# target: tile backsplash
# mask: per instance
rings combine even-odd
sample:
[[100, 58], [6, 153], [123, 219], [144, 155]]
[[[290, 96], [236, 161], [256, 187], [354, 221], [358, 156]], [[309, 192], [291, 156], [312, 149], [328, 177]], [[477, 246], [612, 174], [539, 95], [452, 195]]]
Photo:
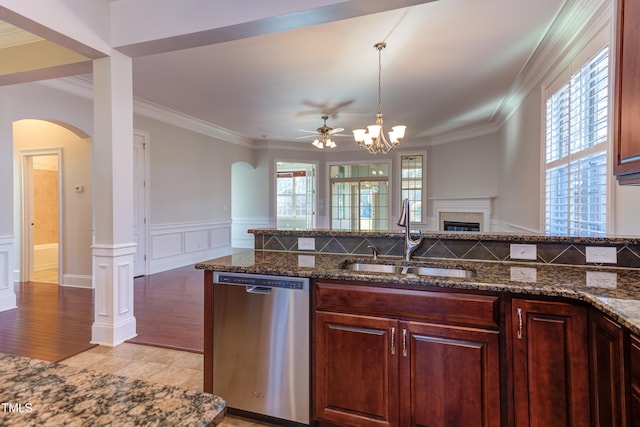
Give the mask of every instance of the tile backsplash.
[[[616, 267], [640, 268], [640, 243], [635, 239], [607, 239], [561, 238], [537, 236], [532, 238], [526, 236], [482, 235], [466, 235], [436, 234], [426, 234], [421, 246], [413, 255], [413, 259], [422, 259], [441, 258], [459, 260], [475, 260], [525, 263], [530, 262], [572, 265], [600, 265], [600, 263], [586, 263], [586, 247], [615, 247], [617, 258]], [[272, 230], [250, 230], [254, 235], [255, 249], [279, 251], [299, 251], [297, 238], [311, 236], [315, 238], [315, 249], [308, 252], [366, 256], [372, 254], [372, 246], [376, 248], [382, 256], [403, 257], [404, 235], [396, 233], [348, 233], [315, 231], [311, 233], [302, 231], [295, 232]], [[536, 245], [534, 260], [511, 259], [511, 243]], [[601, 264], [609, 266], [613, 264]]]

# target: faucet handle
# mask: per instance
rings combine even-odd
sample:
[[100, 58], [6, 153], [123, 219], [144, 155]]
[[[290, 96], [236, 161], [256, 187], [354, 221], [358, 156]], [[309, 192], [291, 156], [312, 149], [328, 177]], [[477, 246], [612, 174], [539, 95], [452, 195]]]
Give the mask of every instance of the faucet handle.
[[372, 250], [373, 259], [376, 260], [377, 260], [377, 257], [380, 253], [379, 249], [376, 247], [372, 245], [370, 245], [366, 246]]

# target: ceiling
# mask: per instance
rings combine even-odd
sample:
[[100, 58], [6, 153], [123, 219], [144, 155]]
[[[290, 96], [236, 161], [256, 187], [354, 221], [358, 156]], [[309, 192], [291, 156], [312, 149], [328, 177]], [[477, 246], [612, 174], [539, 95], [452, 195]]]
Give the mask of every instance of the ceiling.
[[[452, 132], [473, 129], [492, 129], [499, 121], [506, 96], [562, 6], [565, 0], [514, 1], [510, 0], [440, 0], [415, 6], [293, 30], [246, 38], [200, 47], [134, 58], [134, 97], [228, 130], [255, 141], [257, 145], [277, 142], [315, 150], [300, 129], [313, 130], [322, 125], [321, 115], [329, 114], [328, 126], [345, 128], [345, 133], [374, 122], [378, 100], [378, 56], [373, 44], [384, 40], [388, 47], [382, 51], [382, 110], [387, 128], [397, 124], [408, 125], [405, 142], [418, 142], [422, 145], [438, 143]], [[352, 137], [337, 139], [338, 147], [354, 147]]]

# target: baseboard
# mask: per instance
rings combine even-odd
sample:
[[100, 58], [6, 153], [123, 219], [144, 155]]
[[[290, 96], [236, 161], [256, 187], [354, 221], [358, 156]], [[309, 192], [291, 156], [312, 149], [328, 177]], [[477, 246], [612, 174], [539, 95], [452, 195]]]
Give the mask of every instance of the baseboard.
[[12, 309], [15, 309], [17, 306], [16, 301], [16, 297], [15, 293], [11, 292], [7, 292], [6, 294], [2, 295], [0, 295], [0, 312]]
[[93, 288], [92, 275], [85, 275], [63, 274], [63, 281], [62, 286], [69, 287], [84, 288], [91, 289]]

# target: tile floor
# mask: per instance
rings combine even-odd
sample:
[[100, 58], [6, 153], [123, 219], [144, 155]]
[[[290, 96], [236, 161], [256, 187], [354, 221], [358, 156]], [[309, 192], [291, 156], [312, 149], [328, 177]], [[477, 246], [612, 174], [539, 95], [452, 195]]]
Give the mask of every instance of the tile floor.
[[[98, 346], [60, 362], [67, 365], [94, 370], [167, 385], [176, 386], [202, 391], [203, 361], [202, 354], [181, 351], [137, 344], [124, 343], [115, 347]], [[219, 426], [224, 427], [263, 427], [272, 425], [258, 423], [237, 417], [227, 416]]]

